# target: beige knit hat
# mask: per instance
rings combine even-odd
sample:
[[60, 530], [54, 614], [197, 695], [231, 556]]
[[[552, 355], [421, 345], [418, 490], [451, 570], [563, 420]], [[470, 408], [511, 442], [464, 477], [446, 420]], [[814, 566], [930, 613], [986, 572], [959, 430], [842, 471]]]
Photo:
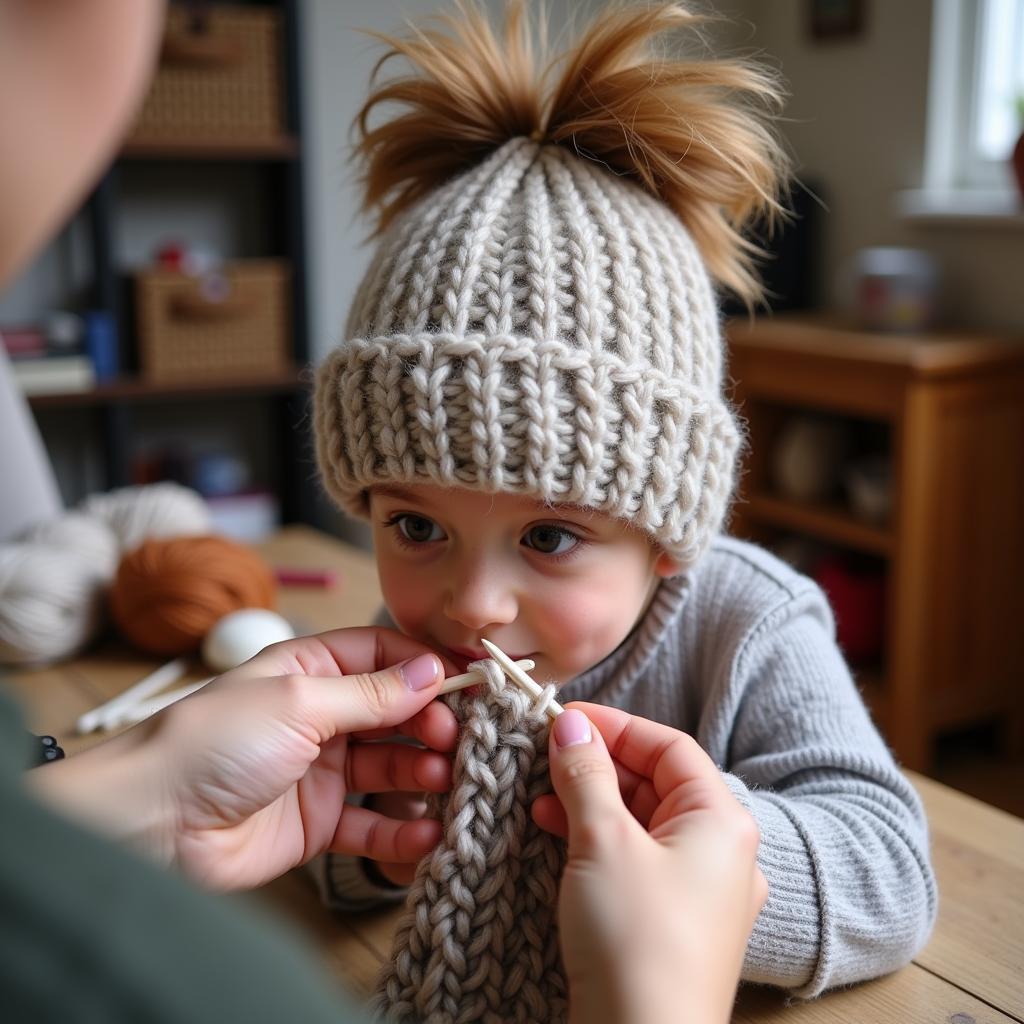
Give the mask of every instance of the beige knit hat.
[[733, 485], [739, 431], [723, 395], [723, 353], [715, 295], [695, 240], [674, 211], [634, 180], [533, 133], [508, 139], [488, 156], [407, 206], [389, 228], [355, 298], [343, 342], [320, 367], [316, 378], [315, 417], [318, 458], [326, 488], [343, 509], [356, 516], [368, 515], [368, 489], [377, 483], [424, 483], [527, 495], [549, 503], [572, 503], [610, 514], [645, 530], [663, 549], [686, 565], [699, 557], [723, 522]]

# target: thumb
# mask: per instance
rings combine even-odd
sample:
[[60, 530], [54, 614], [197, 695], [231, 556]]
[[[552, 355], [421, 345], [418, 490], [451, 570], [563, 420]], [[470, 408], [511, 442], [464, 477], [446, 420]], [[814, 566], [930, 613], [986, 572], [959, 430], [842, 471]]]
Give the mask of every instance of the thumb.
[[323, 679], [332, 721], [336, 733], [348, 733], [399, 725], [412, 717], [438, 695], [445, 674], [440, 661], [434, 654], [422, 654], [391, 667], [370, 673], [359, 673], [343, 676], [339, 679]]
[[588, 844], [607, 831], [610, 822], [623, 817], [633, 820], [622, 801], [615, 768], [602, 736], [583, 712], [577, 709], [567, 709], [554, 720], [549, 741], [550, 772], [554, 789], [565, 810], [568, 821], [570, 855], [579, 851], [579, 843]]

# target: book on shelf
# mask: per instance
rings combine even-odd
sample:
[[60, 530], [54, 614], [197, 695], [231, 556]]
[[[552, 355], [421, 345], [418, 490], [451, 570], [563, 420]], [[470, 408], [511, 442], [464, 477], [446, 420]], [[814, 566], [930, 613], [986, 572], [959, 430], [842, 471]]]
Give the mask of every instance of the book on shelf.
[[39, 317], [35, 323], [0, 325], [0, 343], [10, 358], [11, 377], [27, 396], [81, 392], [95, 388], [98, 379], [97, 364], [91, 345], [88, 327], [91, 319], [105, 314], [88, 313], [84, 319], [76, 314], [65, 311], [53, 311]]
[[43, 357], [47, 354], [48, 348], [46, 336], [41, 328], [33, 326], [9, 327], [0, 328], [0, 345], [6, 350], [9, 357], [13, 360], [18, 359]]
[[68, 355], [51, 355], [34, 358], [20, 358], [11, 360], [10, 370], [13, 378], [26, 396], [87, 391], [96, 386], [96, 376], [92, 361], [87, 355], [72, 354]]

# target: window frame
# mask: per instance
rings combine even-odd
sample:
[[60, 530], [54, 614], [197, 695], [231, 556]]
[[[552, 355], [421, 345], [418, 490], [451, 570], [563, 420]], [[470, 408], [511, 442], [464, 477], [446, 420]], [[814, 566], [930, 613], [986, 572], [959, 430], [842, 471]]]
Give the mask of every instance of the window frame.
[[977, 151], [975, 144], [981, 86], [980, 74], [983, 58], [982, 19], [991, 0], [934, 0], [925, 163], [923, 186], [929, 192], [985, 192], [1003, 195], [1014, 191], [1008, 151], [1004, 159], [987, 158]]

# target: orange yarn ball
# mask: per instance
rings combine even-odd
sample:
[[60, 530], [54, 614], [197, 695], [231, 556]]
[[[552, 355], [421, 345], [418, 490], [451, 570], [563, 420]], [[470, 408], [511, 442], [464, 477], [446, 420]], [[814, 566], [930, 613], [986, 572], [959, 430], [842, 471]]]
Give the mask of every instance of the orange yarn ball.
[[219, 619], [240, 608], [273, 608], [275, 601], [275, 580], [269, 567], [253, 550], [218, 536], [186, 536], [165, 540], [149, 540], [122, 558], [110, 594], [113, 619], [125, 638], [144, 651], [160, 655], [182, 655], [197, 651], [205, 635]]

